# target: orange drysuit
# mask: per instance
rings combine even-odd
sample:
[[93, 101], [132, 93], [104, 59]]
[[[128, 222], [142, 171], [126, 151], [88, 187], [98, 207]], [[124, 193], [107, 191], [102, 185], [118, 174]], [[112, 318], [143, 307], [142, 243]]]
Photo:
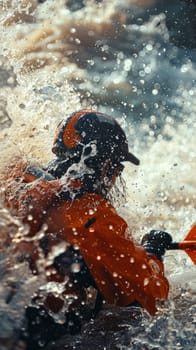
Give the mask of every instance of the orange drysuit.
[[[25, 164], [19, 164], [9, 175], [7, 179], [8, 184], [5, 199], [7, 204], [24, 223], [28, 223], [30, 228], [29, 232], [29, 236], [34, 236], [39, 229], [44, 225], [45, 236], [48, 240], [48, 245], [49, 249], [58, 241], [67, 242], [72, 245], [77, 245], [94, 279], [98, 288], [108, 303], [124, 306], [129, 305], [136, 300], [151, 314], [156, 313], [156, 301], [160, 299], [167, 299], [169, 287], [167, 279], [164, 277], [163, 264], [153, 255], [147, 254], [144, 248], [135, 244], [133, 240], [127, 237], [127, 223], [117, 213], [111, 204], [99, 194], [89, 193], [78, 195], [72, 200], [66, 200], [61, 198], [60, 194], [63, 190], [63, 183], [62, 179], [58, 180], [47, 181], [43, 179], [37, 179], [33, 176], [25, 173]], [[31, 247], [29, 251], [35, 263], [37, 258], [36, 248], [31, 243]], [[69, 184], [74, 187], [80, 184]], [[18, 185], [18, 191], [15, 190]]]

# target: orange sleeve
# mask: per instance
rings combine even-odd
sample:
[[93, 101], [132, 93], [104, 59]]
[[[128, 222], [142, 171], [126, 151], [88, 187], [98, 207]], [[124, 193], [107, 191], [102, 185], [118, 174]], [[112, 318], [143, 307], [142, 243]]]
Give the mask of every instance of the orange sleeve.
[[43, 220], [46, 210], [52, 201], [58, 196], [58, 192], [62, 189], [62, 184], [60, 180], [56, 180], [48, 181], [42, 179], [38, 179], [34, 176], [25, 172], [27, 164], [19, 162], [15, 165], [9, 167], [4, 179], [5, 190], [4, 193], [4, 199], [5, 203], [9, 209], [23, 221], [23, 223], [28, 224], [30, 228], [30, 235], [34, 234], [39, 230]]
[[12, 214], [17, 216], [21, 220], [23, 224], [27, 224], [28, 234], [23, 235], [20, 237], [11, 237], [14, 239], [13, 250], [20, 262], [21, 261], [28, 259], [31, 270], [35, 273], [37, 273], [37, 261], [39, 258], [39, 246], [38, 242], [39, 238], [35, 235], [41, 229], [44, 222], [47, 211], [47, 209], [58, 196], [58, 194], [62, 188], [61, 180], [46, 181], [42, 179], [38, 179], [30, 174], [26, 173], [27, 163], [18, 160], [14, 165], [11, 164], [4, 173], [4, 191], [3, 195], [5, 204], [10, 210]]
[[77, 199], [71, 203], [61, 203], [58, 208], [50, 210], [47, 221], [50, 232], [57, 232], [59, 236], [72, 244], [77, 244], [91, 272], [98, 287], [105, 298], [110, 303], [120, 305], [128, 305], [136, 300], [147, 310], [153, 315], [156, 311], [156, 303], [157, 299], [167, 299], [169, 287], [167, 279], [164, 276], [163, 265], [155, 256], [147, 254], [144, 248], [135, 244], [133, 240], [125, 238], [126, 234], [127, 224], [116, 212], [111, 204], [98, 195], [90, 194]]

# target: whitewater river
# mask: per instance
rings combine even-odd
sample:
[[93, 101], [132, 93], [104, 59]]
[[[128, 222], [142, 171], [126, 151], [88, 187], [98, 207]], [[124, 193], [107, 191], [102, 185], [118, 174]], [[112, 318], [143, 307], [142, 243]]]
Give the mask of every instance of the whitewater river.
[[[58, 122], [69, 113], [82, 108], [95, 108], [115, 117], [123, 127], [129, 140], [130, 149], [142, 162], [136, 170], [131, 164], [125, 167], [123, 178], [125, 184], [116, 194], [114, 201], [116, 208], [129, 224], [131, 233], [137, 241], [152, 228], [170, 231], [176, 241], [182, 240], [196, 220], [196, 161], [195, 157], [196, 113], [196, 50], [194, 24], [196, 9], [194, 1], [167, 1], [144, 1], [108, 1], [70, 1], [1, 0], [0, 5], [0, 78], [0, 181], [6, 166], [19, 158], [28, 159], [33, 163], [46, 164], [52, 157], [51, 147], [54, 131]], [[106, 306], [94, 322], [84, 324], [81, 334], [74, 336], [65, 335], [46, 349], [105, 349], [142, 350], [167, 349], [192, 350], [196, 342], [195, 328], [196, 300], [196, 270], [190, 258], [183, 252], [166, 252], [164, 262], [166, 274], [170, 283], [169, 299], [155, 317], [151, 317], [145, 312], [140, 320], [134, 316], [138, 310]], [[44, 274], [33, 278], [25, 264], [16, 264], [8, 240], [9, 235], [25, 229], [16, 218], [12, 217], [0, 201], [0, 350], [10, 350], [25, 349], [24, 344], [18, 341], [18, 334], [23, 324], [24, 308], [29, 302], [34, 291], [44, 283]], [[1, 191], [5, 185], [1, 180]]]

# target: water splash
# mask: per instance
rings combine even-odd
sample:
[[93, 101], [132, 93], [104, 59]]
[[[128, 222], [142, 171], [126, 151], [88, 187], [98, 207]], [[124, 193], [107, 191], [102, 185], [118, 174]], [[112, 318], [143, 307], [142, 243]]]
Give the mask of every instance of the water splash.
[[[52, 158], [51, 148], [53, 134], [58, 121], [74, 110], [84, 107], [95, 107], [114, 115], [125, 129], [129, 138], [130, 146], [141, 159], [141, 167], [136, 170], [129, 166], [125, 168], [124, 177], [127, 189], [127, 202], [122, 206], [119, 192], [118, 210], [126, 219], [130, 227], [130, 232], [138, 241], [149, 229], [156, 228], [171, 231], [176, 240], [183, 239], [195, 219], [195, 98], [195, 82], [196, 74], [195, 63], [188, 51], [180, 49], [172, 44], [167, 26], [167, 16], [159, 14], [147, 19], [142, 11], [136, 16], [129, 2], [118, 1], [97, 3], [91, 1], [73, 13], [64, 2], [48, 0], [41, 4], [36, 1], [10, 1], [0, 1], [1, 14], [0, 63], [0, 133], [1, 151], [0, 180], [4, 169], [14, 157], [28, 159], [32, 163], [43, 165]], [[138, 323], [129, 309], [106, 308], [93, 323], [84, 325], [81, 335], [71, 338], [67, 335], [55, 345], [55, 350], [63, 347], [69, 349], [95, 347], [99, 349], [157, 349], [192, 349], [195, 343], [194, 325], [195, 305], [195, 269], [186, 255], [181, 252], [174, 254], [170, 252], [166, 256], [165, 261], [166, 273], [170, 281], [171, 289], [168, 306], [152, 320], [145, 312]], [[4, 349], [12, 349], [23, 321], [25, 305], [29, 303], [33, 293], [46, 283], [43, 271], [43, 260], [40, 256], [40, 278], [31, 275], [26, 264], [17, 262], [11, 253], [10, 240], [17, 232], [25, 234], [26, 229], [2, 206], [0, 213], [1, 244], [0, 249], [0, 316], [3, 321], [0, 336], [5, 345]]]

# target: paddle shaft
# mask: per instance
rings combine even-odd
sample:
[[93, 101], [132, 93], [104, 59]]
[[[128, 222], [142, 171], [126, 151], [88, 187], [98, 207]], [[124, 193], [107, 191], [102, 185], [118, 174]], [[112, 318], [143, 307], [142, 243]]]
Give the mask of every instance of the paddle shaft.
[[173, 250], [182, 249], [182, 250], [186, 249], [195, 250], [196, 248], [196, 241], [183, 241], [181, 242], [173, 242], [166, 248], [169, 250]]

